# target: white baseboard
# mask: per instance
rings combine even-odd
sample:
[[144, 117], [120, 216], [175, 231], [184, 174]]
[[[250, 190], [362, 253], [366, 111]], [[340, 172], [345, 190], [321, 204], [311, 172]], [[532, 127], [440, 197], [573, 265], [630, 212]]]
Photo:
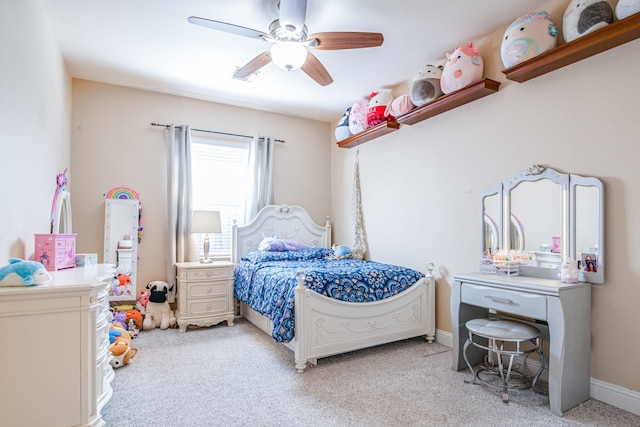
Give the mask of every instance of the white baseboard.
[[[597, 400], [634, 414], [640, 415], [640, 392], [639, 392], [593, 378], [590, 378], [590, 397]], [[453, 333], [440, 330], [436, 330], [436, 342], [451, 348], [453, 347]], [[530, 368], [534, 370], [539, 369], [540, 363], [534, 360], [527, 362]], [[547, 379], [548, 367], [540, 378]]]

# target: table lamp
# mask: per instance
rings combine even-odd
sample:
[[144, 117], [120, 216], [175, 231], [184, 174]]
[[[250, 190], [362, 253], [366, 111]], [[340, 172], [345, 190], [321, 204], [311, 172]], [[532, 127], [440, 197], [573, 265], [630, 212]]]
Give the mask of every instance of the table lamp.
[[210, 246], [208, 233], [220, 233], [221, 229], [220, 212], [216, 211], [194, 211], [192, 219], [191, 232], [194, 233], [201, 233], [205, 234], [203, 245], [203, 249], [204, 257], [199, 261], [202, 263], [210, 263], [213, 261], [209, 257], [209, 252]]

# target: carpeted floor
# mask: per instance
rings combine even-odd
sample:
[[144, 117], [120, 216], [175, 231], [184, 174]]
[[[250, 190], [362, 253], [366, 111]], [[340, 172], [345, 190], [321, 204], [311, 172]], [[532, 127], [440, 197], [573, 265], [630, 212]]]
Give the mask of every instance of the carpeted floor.
[[451, 349], [439, 344], [428, 344], [422, 337], [319, 360], [319, 364], [298, 375], [294, 367], [293, 353], [243, 319], [238, 319], [234, 327], [222, 325], [179, 333], [177, 329], [144, 331], [132, 342], [139, 351], [130, 364], [116, 370], [113, 385], [114, 395], [101, 412], [108, 426], [190, 426], [467, 426], [579, 426], [640, 426], [640, 417], [592, 399], [569, 411], [562, 417], [556, 417], [548, 410], [548, 398], [529, 390], [510, 392], [511, 403], [504, 404], [498, 391], [484, 386], [464, 384], [469, 375], [467, 371], [455, 372], [451, 370]]

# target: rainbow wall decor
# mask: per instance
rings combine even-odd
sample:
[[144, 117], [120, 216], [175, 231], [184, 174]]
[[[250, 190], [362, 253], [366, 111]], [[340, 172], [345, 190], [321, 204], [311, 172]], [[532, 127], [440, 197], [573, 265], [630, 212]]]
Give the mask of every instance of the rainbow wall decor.
[[138, 193], [134, 190], [130, 188], [121, 186], [122, 187], [116, 187], [110, 190], [105, 196], [105, 198], [110, 199], [124, 199], [139, 200], [140, 198]]

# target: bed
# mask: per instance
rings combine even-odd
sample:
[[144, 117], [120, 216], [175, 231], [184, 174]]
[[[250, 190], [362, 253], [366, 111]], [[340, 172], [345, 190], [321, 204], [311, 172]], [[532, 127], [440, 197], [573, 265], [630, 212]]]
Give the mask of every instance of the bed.
[[[435, 338], [435, 280], [432, 273], [433, 265], [429, 264], [425, 273], [414, 283], [395, 294], [372, 302], [350, 302], [329, 297], [305, 287], [311, 280], [310, 266], [284, 273], [291, 276], [289, 280], [293, 287], [293, 337], [277, 339], [295, 352], [295, 368], [302, 373], [309, 364], [315, 365], [320, 358], [423, 335], [430, 344]], [[232, 229], [232, 262], [236, 263], [235, 282], [235, 293], [239, 300], [241, 315], [266, 333], [275, 337], [273, 320], [251, 308], [245, 291], [239, 292], [240, 277], [243, 261], [257, 255], [256, 251], [264, 237], [276, 235], [280, 238], [304, 243], [314, 248], [329, 248], [331, 244], [331, 228], [328, 218], [324, 226], [316, 224], [305, 209], [299, 206], [271, 205], [262, 209], [251, 223], [244, 226], [234, 225]]]

